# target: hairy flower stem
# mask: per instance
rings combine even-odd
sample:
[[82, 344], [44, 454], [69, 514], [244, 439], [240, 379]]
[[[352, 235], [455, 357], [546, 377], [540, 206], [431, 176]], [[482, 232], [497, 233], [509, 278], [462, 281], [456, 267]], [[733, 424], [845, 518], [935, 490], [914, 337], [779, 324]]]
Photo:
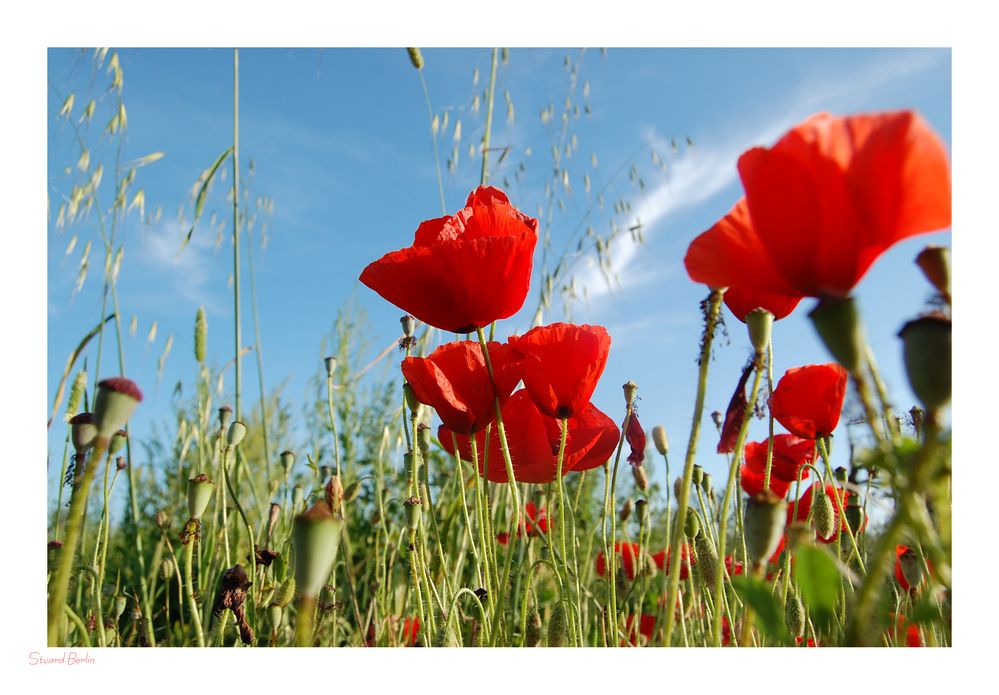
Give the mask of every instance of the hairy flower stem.
[[[223, 475], [225, 486], [227, 487], [239, 514], [246, 528], [247, 534], [248, 550], [250, 559], [251, 569], [250, 577], [256, 580], [256, 550], [254, 546], [254, 537], [253, 530], [245, 511], [242, 506], [234, 489], [231, 478], [228, 473], [228, 454], [232, 447], [227, 447], [226, 452], [223, 457]], [[255, 598], [250, 604], [251, 608], [257, 604], [259, 597], [259, 586], [256, 586], [257, 582], [254, 581], [254, 590], [252, 594]]]
[[[725, 573], [724, 559], [726, 550], [728, 519], [737, 474], [739, 470], [749, 426], [762, 378], [764, 367], [758, 360], [754, 366], [754, 379], [734, 448], [732, 460], [723, 500], [719, 511], [718, 554], [719, 560], [716, 564], [713, 582], [714, 602], [720, 608], [723, 604], [724, 581]], [[721, 621], [723, 610], [717, 610], [712, 623], [712, 645], [721, 647]], [[747, 617], [750, 610], [747, 606]]]
[[[611, 473], [609, 494], [610, 506], [610, 535], [605, 552], [610, 582], [610, 606], [611, 636], [614, 647], [618, 645], [618, 620], [616, 587], [617, 555], [613, 547], [616, 537], [618, 515], [614, 507], [616, 498], [616, 480], [623, 446], [633, 412], [633, 404], [629, 402], [624, 419]], [[640, 562], [640, 557], [634, 559], [635, 562]]]
[[197, 540], [193, 537], [188, 539], [185, 549], [185, 560], [184, 573], [185, 587], [190, 611], [195, 630], [198, 647], [205, 647], [205, 641], [199, 608], [196, 601], [193, 583], [193, 551]]
[[767, 351], [767, 372], [768, 394], [768, 439], [766, 461], [763, 483], [763, 490], [769, 489], [770, 485], [774, 446], [774, 418], [772, 408], [770, 407], [769, 400], [772, 395], [774, 390], [773, 383], [773, 365], [774, 361], [773, 344], [772, 339], [768, 342]]
[[59, 563], [49, 597], [48, 610], [47, 642], [49, 647], [59, 647], [65, 638], [66, 604], [68, 594], [69, 582], [82, 529], [87, 496], [95, 476], [95, 469], [107, 450], [108, 440], [102, 437], [98, 437], [90, 456], [85, 465], [84, 475], [79, 488], [73, 492], [67, 523], [65, 540], [60, 552]]
[[[819, 451], [824, 464], [826, 475], [831, 481], [835, 480], [829, 459], [829, 455], [824, 438], [821, 437], [816, 440]], [[855, 535], [849, 523], [845, 524], [847, 534], [850, 540], [852, 553], [856, 555], [861, 571], [866, 574], [866, 568], [857, 544]], [[845, 521], [845, 514], [843, 498], [845, 496], [842, 491], [838, 490], [834, 496], [836, 511], [841, 524]], [[842, 535], [838, 533], [838, 538]]]
[[[465, 490], [465, 483], [463, 471], [463, 465], [458, 446], [456, 435], [452, 433], [452, 445], [455, 453], [457, 476], [457, 486], [460, 492], [461, 506], [462, 513], [465, 521], [465, 535], [470, 545], [475, 562], [476, 576], [479, 585], [483, 586], [483, 574], [481, 564], [481, 560], [474, 539], [471, 521], [468, 512]], [[478, 476], [477, 471], [473, 471], [473, 475]]]
[[708, 299], [708, 306], [705, 318], [705, 327], [699, 359], [699, 376], [690, 435], [688, 442], [677, 513], [673, 529], [666, 529], [671, 535], [668, 539], [668, 548], [677, 550], [670, 553], [670, 563], [667, 599], [663, 609], [666, 613], [664, 645], [670, 646], [675, 620], [675, 609], [679, 587], [679, 571], [681, 558], [680, 545], [687, 509], [697, 444], [703, 412], [711, 350], [714, 334], [718, 321], [723, 294], [723, 290], [713, 289]]

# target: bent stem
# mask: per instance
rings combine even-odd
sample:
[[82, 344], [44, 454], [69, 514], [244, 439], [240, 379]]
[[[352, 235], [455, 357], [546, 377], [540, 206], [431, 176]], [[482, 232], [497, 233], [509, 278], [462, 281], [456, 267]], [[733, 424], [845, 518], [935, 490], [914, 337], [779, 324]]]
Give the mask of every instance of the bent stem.
[[205, 647], [205, 641], [202, 624], [193, 586], [193, 551], [196, 540], [194, 536], [189, 538], [185, 548], [185, 564], [184, 568], [185, 582], [185, 588], [188, 600], [189, 607], [196, 633], [197, 643], [199, 647]]

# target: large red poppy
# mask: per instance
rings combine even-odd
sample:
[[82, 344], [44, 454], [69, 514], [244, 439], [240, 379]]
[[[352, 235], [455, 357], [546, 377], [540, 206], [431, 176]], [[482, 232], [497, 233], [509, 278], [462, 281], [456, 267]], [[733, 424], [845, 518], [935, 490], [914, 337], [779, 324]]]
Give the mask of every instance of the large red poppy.
[[[840, 518], [839, 507], [834, 496], [838, 488], [844, 509], [851, 497], [856, 497], [856, 492], [836, 487], [829, 482], [825, 486], [825, 491], [832, 503], [834, 516], [834, 526], [836, 530], [827, 538], [816, 536], [822, 543], [829, 544], [836, 541], [838, 533], [846, 531], [848, 521], [844, 518]], [[787, 526], [796, 521], [806, 522], [811, 508], [813, 489], [822, 482], [816, 481], [799, 498], [797, 508], [797, 515], [794, 514], [794, 502], [788, 503], [787, 520]], [[865, 530], [867, 523], [867, 518], [865, 514], [860, 531]]]
[[524, 384], [538, 408], [552, 418], [570, 418], [585, 407], [593, 393], [607, 361], [611, 338], [604, 327], [561, 323], [535, 327], [523, 336], [509, 338], [509, 344], [526, 356], [524, 368]]
[[515, 209], [501, 190], [490, 187], [481, 187], [469, 194], [465, 208], [454, 215], [425, 221], [418, 227], [413, 246], [386, 255], [367, 266], [360, 276], [361, 281], [387, 300], [425, 323], [443, 330], [466, 333], [512, 315], [521, 308], [528, 295], [538, 222]]
[[[785, 497], [792, 484], [797, 480], [798, 473], [802, 466], [814, 459], [814, 442], [789, 435], [775, 435], [773, 447], [773, 458], [771, 467], [770, 490], [779, 497]], [[744, 450], [745, 460], [740, 470], [741, 484], [743, 490], [752, 496], [762, 492], [766, 466], [768, 443], [766, 439], [762, 441], [747, 443]], [[802, 476], [803, 479], [809, 477], [807, 468]]]
[[473, 341], [457, 341], [443, 344], [425, 358], [407, 357], [402, 364], [402, 373], [411, 386], [418, 401], [434, 408], [446, 426], [452, 431], [463, 434], [470, 434], [486, 427], [495, 417], [494, 398], [499, 397], [501, 404], [506, 402], [522, 376], [522, 356], [507, 345], [496, 342], [487, 343], [496, 385], [495, 389], [485, 364], [480, 344]]
[[771, 293], [820, 297], [847, 296], [880, 254], [903, 238], [951, 226], [951, 197], [948, 158], [943, 143], [920, 116], [911, 110], [840, 117], [817, 114], [791, 129], [771, 148], [753, 148], [742, 155], [737, 163], [745, 192], [746, 210], [732, 209], [737, 224], [724, 219], [694, 240], [684, 261], [691, 279], [715, 287], [743, 287]]
[[770, 399], [770, 407], [774, 418], [790, 432], [800, 437], [811, 439], [830, 435], [838, 424], [847, 388], [848, 371], [839, 364], [828, 364], [808, 365], [788, 370], [780, 380]]
[[[561, 423], [539, 411], [526, 390], [522, 389], [512, 395], [502, 408], [503, 421], [515, 477], [518, 482], [547, 483], [555, 480], [561, 433]], [[611, 419], [590, 403], [581, 412], [568, 420], [568, 431], [562, 473], [592, 469], [605, 463], [613, 453], [619, 438], [619, 429]], [[487, 480], [499, 483], [509, 482], [497, 432], [492, 430], [489, 437]], [[454, 454], [451, 430], [442, 424], [439, 430], [439, 438], [445, 449]], [[471, 449], [469, 437], [457, 434], [459, 450], [464, 460], [471, 460]], [[480, 459], [478, 463], [479, 473], [483, 473], [483, 461], [486, 431], [475, 433]]]
[[781, 319], [792, 313], [803, 297], [798, 295], [793, 296], [757, 291], [751, 288], [731, 287], [726, 290], [723, 296], [725, 304], [739, 320], [745, 323], [747, 315], [757, 309], [763, 308], [773, 314], [775, 320]]

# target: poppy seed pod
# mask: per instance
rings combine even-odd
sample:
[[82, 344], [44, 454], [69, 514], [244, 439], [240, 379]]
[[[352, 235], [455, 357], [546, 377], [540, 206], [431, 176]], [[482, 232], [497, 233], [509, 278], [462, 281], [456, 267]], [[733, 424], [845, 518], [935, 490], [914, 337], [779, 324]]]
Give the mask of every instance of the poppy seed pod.
[[694, 486], [700, 486], [703, 480], [704, 472], [702, 467], [696, 464], [692, 467], [692, 475], [691, 479]]
[[98, 437], [108, 440], [119, 430], [123, 427], [138, 404], [142, 399], [142, 394], [134, 382], [123, 377], [114, 377], [99, 382], [97, 395], [94, 402], [93, 415], [94, 423], [97, 429]]
[[749, 312], [746, 318], [747, 327], [751, 343], [758, 358], [765, 355], [771, 340], [774, 318], [774, 314], [767, 310], [762, 308], [758, 308]]
[[761, 567], [775, 552], [780, 542], [786, 522], [786, 503], [770, 491], [764, 491], [747, 499], [745, 514], [744, 531], [747, 554], [756, 566]]
[[932, 413], [949, 403], [951, 398], [952, 362], [951, 320], [942, 314], [934, 313], [906, 323], [899, 333], [904, 343], [904, 359], [907, 373], [911, 387], [926, 409]]
[[188, 511], [190, 519], [200, 519], [207, 507], [214, 491], [214, 484], [204, 473], [198, 476], [189, 480], [187, 492], [188, 504]]
[[93, 417], [91, 413], [84, 412], [76, 415], [70, 420], [71, 432], [71, 438], [75, 451], [80, 454], [87, 452], [93, 447], [97, 434], [97, 429], [93, 421]]
[[419, 48], [411, 47], [406, 49], [411, 63], [417, 70], [421, 70], [424, 64], [422, 54]]
[[295, 462], [295, 454], [289, 450], [286, 450], [280, 453], [280, 462], [286, 479], [290, 474], [291, 470]]
[[804, 607], [799, 597], [793, 593], [789, 593], [785, 602], [785, 623], [792, 636], [799, 637], [803, 635], [805, 627], [805, 612]]
[[400, 322], [402, 327], [403, 333], [406, 338], [412, 338], [415, 332], [416, 318], [408, 314], [401, 317]]
[[941, 246], [929, 245], [923, 249], [915, 259], [916, 264], [922, 271], [927, 279], [933, 286], [949, 303], [950, 299], [951, 278], [950, 259], [950, 248]]
[[128, 433], [124, 430], [118, 430], [111, 438], [108, 448], [108, 454], [113, 455], [117, 454], [123, 447], [128, 439]]
[[632, 466], [632, 471], [636, 486], [637, 486], [640, 491], [645, 492], [648, 490], [648, 479], [644, 468], [641, 464], [636, 466]]
[[405, 383], [403, 387], [404, 395], [406, 403], [414, 416], [418, 416], [421, 405], [416, 396], [411, 384]]
[[668, 454], [668, 440], [666, 431], [664, 427], [659, 424], [652, 429], [652, 437], [658, 452], [664, 456]]
[[633, 405], [637, 394], [637, 384], [633, 381], [629, 379], [623, 386], [624, 397], [627, 405]]
[[319, 500], [309, 509], [296, 517], [294, 522], [295, 582], [302, 597], [316, 598], [326, 582], [337, 556], [343, 524], [343, 520], [335, 519], [330, 508], [324, 500]]
[[832, 536], [836, 529], [836, 520], [833, 502], [826, 493], [824, 486], [818, 485], [813, 488], [811, 507], [812, 513], [811, 524], [817, 535], [822, 538], [828, 538]]
[[848, 478], [848, 472], [845, 467], [839, 466], [834, 471], [834, 477], [837, 482], [842, 484], [847, 482]]
[[865, 340], [857, 306], [852, 296], [843, 299], [823, 298], [808, 315], [822, 340], [833, 357], [853, 375], [859, 374], [864, 363]]
[[335, 372], [337, 362], [336, 358], [332, 356], [324, 357], [324, 363], [327, 375], [330, 378], [332, 378]]
[[567, 615], [564, 601], [559, 601], [554, 607], [549, 621], [547, 637], [548, 637], [548, 647], [560, 647], [564, 646], [567, 636]]
[[430, 448], [432, 433], [431, 428], [421, 423], [417, 429], [417, 443], [421, 456], [424, 460], [428, 457]]
[[712, 476], [710, 473], [704, 472], [701, 484], [702, 490], [704, 494], [710, 497], [712, 489]]
[[220, 430], [225, 430], [229, 425], [232, 419], [233, 412], [231, 406], [225, 405], [218, 408], [218, 419]]
[[403, 502], [406, 514], [407, 526], [409, 530], [415, 532], [419, 527], [422, 515], [422, 503], [420, 499], [414, 496], [412, 496]]
[[206, 357], [207, 335], [207, 322], [204, 307], [199, 307], [196, 316], [194, 335], [194, 352], [196, 360], [199, 364], [204, 363]]
[[542, 634], [542, 619], [538, 611], [534, 610], [528, 617], [525, 632], [525, 646], [530, 647], [535, 647], [540, 643]]
[[227, 432], [226, 439], [228, 446], [234, 448], [240, 444], [246, 435], [247, 429], [245, 424], [240, 421], [234, 421], [229, 427]]

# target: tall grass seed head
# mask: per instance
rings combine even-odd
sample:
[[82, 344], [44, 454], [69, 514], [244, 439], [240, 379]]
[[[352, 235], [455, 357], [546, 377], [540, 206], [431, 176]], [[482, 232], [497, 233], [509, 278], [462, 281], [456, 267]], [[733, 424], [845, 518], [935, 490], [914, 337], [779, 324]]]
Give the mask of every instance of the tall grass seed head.
[[407, 51], [411, 64], [418, 70], [422, 69], [424, 62], [420, 49], [415, 47], [408, 47]]
[[319, 500], [310, 508], [295, 518], [293, 536], [295, 555], [295, 581], [301, 596], [315, 599], [318, 595], [330, 574], [338, 552], [341, 532], [344, 522], [334, 518], [332, 511], [325, 500]]
[[658, 452], [663, 456], [667, 455], [669, 446], [665, 427], [658, 425], [652, 428], [652, 438]]
[[87, 373], [84, 369], [77, 373], [71, 386], [70, 393], [67, 402], [66, 417], [70, 422], [74, 414], [78, 413], [86, 390], [87, 378]]
[[231, 423], [227, 431], [226, 437], [227, 445], [233, 448], [237, 447], [243, 440], [247, 432], [247, 427], [243, 422], [238, 420]]
[[133, 381], [123, 377], [112, 377], [99, 382], [97, 395], [94, 402], [93, 414], [94, 422], [98, 432], [98, 437], [108, 440], [119, 430], [123, 427], [142, 399], [142, 393]]
[[200, 519], [206, 510], [214, 491], [214, 483], [203, 473], [188, 481], [187, 493], [188, 505], [188, 514], [191, 519]]
[[194, 334], [194, 352], [196, 360], [199, 364], [204, 363], [206, 358], [207, 336], [207, 322], [204, 307], [199, 307], [196, 316]]
[[69, 421], [71, 437], [74, 449], [79, 454], [83, 454], [90, 450], [94, 445], [97, 434], [97, 428], [91, 413], [83, 412], [76, 415]]
[[770, 491], [766, 490], [758, 494], [751, 496], [747, 501], [745, 512], [744, 532], [747, 554], [756, 566], [762, 566], [777, 548], [784, 530], [786, 519], [786, 503]]

